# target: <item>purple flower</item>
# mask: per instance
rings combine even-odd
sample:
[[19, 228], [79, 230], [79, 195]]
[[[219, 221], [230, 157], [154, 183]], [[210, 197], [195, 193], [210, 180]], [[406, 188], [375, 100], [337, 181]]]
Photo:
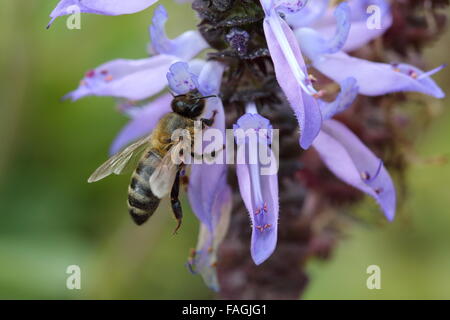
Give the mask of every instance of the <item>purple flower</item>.
[[165, 33], [164, 28], [167, 18], [167, 14], [164, 8], [161, 6], [156, 9], [150, 30], [152, 45], [154, 56], [148, 58], [136, 60], [117, 59], [102, 65], [92, 70], [88, 71], [77, 89], [65, 96], [74, 101], [83, 97], [92, 95], [99, 96], [109, 96], [129, 99], [132, 100], [141, 100], [152, 96], [163, 90], [167, 85], [165, 78], [167, 71], [171, 65], [177, 61], [184, 60], [188, 61], [208, 46], [197, 31], [187, 31], [175, 39], [168, 39]]
[[278, 82], [285, 94], [298, 120], [301, 133], [299, 142], [302, 148], [307, 149], [319, 132], [322, 120], [320, 111], [316, 98], [318, 93], [312, 85], [301, 53], [293, 32], [286, 22], [281, 18], [278, 12], [294, 12], [302, 9], [304, 5], [304, 1], [278, 1], [260, 0], [265, 12], [264, 30], [269, 50], [273, 61]]
[[[304, 27], [296, 29], [295, 33], [302, 49], [311, 61], [313, 66], [328, 77], [339, 83], [349, 77], [355, 78], [358, 83], [360, 93], [366, 95], [373, 96], [402, 91], [412, 91], [424, 93], [439, 98], [444, 97], [444, 93], [429, 76], [442, 69], [442, 66], [435, 69], [430, 72], [424, 72], [412, 66], [404, 64], [389, 64], [372, 62], [350, 56], [342, 51], [349, 36], [361, 40], [360, 30], [350, 34], [351, 10], [347, 3], [342, 3], [335, 9], [336, 25], [336, 33], [330, 40], [314, 29]], [[362, 16], [363, 3], [378, 3], [383, 5], [385, 19], [383, 31], [390, 25], [390, 17], [387, 4], [383, 1], [355, 1], [353, 7], [359, 8], [357, 16]], [[379, 35], [379, 32], [367, 32], [367, 37], [361, 41], [355, 41], [360, 45], [364, 44], [375, 36]], [[353, 41], [351, 46], [354, 50], [357, 46]]]
[[334, 115], [344, 111], [353, 103], [355, 99], [358, 94], [359, 88], [356, 79], [352, 78], [348, 78], [340, 83], [341, 91], [333, 102], [327, 103], [320, 101], [320, 105], [323, 119], [324, 121], [332, 118]]
[[219, 291], [219, 284], [217, 278], [216, 266], [218, 249], [226, 234], [228, 229], [232, 205], [232, 196], [230, 187], [226, 183], [226, 171], [224, 171], [220, 178], [221, 179], [220, 188], [212, 194], [212, 205], [210, 213], [213, 225], [213, 229], [208, 228], [205, 224], [201, 223], [197, 245], [195, 250], [188, 260], [188, 266], [191, 272], [200, 274], [208, 287], [215, 291]]
[[170, 88], [175, 94], [180, 95], [185, 94], [198, 88], [199, 88], [198, 79], [197, 75], [190, 72], [188, 63], [182, 62], [177, 62], [170, 66], [169, 71], [166, 75], [167, 80]]
[[326, 166], [342, 181], [366, 193], [374, 198], [380, 205], [386, 216], [389, 221], [393, 220], [395, 214], [396, 200], [395, 188], [389, 174], [383, 165], [382, 160], [378, 158], [347, 128], [342, 124], [337, 121], [331, 119], [334, 115], [347, 109], [353, 102], [358, 92], [358, 86], [355, 78], [347, 78], [341, 84], [341, 90], [334, 102], [330, 103], [321, 102], [321, 106], [324, 120], [322, 128], [318, 136], [313, 142], [313, 146], [318, 152]]
[[[276, 160], [269, 146], [271, 142], [272, 128], [269, 121], [263, 117], [257, 114], [247, 113], [240, 117], [234, 127], [236, 142], [238, 146], [238, 161], [236, 165], [236, 171], [238, 179], [239, 189], [245, 205], [249, 213], [252, 224], [251, 255], [256, 265], [263, 263], [272, 254], [275, 249], [277, 241], [278, 217], [278, 177], [275, 170], [264, 173], [261, 157], [256, 154], [262, 148], [270, 153], [270, 164], [276, 166]], [[246, 154], [245, 161], [239, 161], [239, 154], [240, 150]], [[257, 140], [247, 139], [247, 134], [257, 136]]]
[[[299, 146], [306, 150], [312, 145], [325, 164], [339, 179], [371, 196], [377, 201], [389, 220], [395, 218], [396, 198], [394, 185], [382, 161], [363, 144], [358, 137], [342, 124], [331, 118], [349, 108], [358, 94], [377, 95], [400, 91], [417, 91], [440, 98], [445, 95], [430, 76], [442, 69], [443, 65], [426, 73], [410, 65], [376, 63], [349, 56], [346, 52], [356, 49], [384, 33], [393, 22], [387, 0], [353, 0], [341, 3], [332, 11], [329, 0], [260, 0], [265, 15], [263, 26], [266, 43], [260, 36], [263, 30], [226, 26], [220, 46], [228, 46], [218, 56], [230, 55], [242, 62], [252, 54], [253, 47], [257, 48], [256, 52], [266, 52], [264, 48], [267, 43], [278, 82], [297, 118], [300, 130]], [[215, 116], [213, 126], [204, 128], [199, 150], [192, 150], [207, 156], [209, 144], [203, 139], [215, 131], [226, 137], [225, 112], [220, 93], [228, 94], [221, 89], [223, 74], [232, 77], [235, 66], [228, 64], [228, 59], [218, 60], [216, 54], [208, 55], [208, 61], [193, 58], [209, 46], [198, 31], [188, 31], [171, 40], [167, 36], [164, 28], [169, 16], [163, 6], [159, 6], [155, 11], [150, 28], [149, 57], [137, 60], [117, 59], [104, 64], [86, 73], [78, 88], [65, 97], [75, 100], [87, 96], [109, 96], [126, 99], [120, 107], [131, 119], [114, 140], [110, 151], [115, 154], [130, 143], [150, 133], [162, 117], [171, 110], [171, 94], [180, 95], [196, 90], [207, 99], [201, 119]], [[271, 146], [277, 136], [269, 120], [258, 114], [255, 102], [237, 99], [236, 105], [246, 106], [246, 113], [239, 118], [233, 128], [237, 151], [236, 173], [240, 193], [250, 218], [252, 227], [251, 255], [257, 266], [267, 260], [276, 249], [279, 211], [277, 150]], [[190, 164], [188, 196], [191, 207], [200, 222], [200, 233], [196, 249], [187, 264], [190, 270], [201, 275], [207, 285], [214, 290], [219, 289], [216, 271], [217, 250], [227, 231], [232, 203], [231, 190], [227, 183], [226, 148], [215, 152], [215, 161]], [[67, 13], [67, 7], [77, 4], [83, 12], [110, 15], [126, 14], [144, 10], [157, 0], [62, 0], [51, 14], [52, 20]], [[322, 92], [313, 87], [302, 53], [308, 57], [313, 67], [339, 84], [341, 89], [334, 102], [321, 101]], [[367, 21], [370, 16], [366, 10], [372, 4], [381, 9], [381, 28], [368, 29]], [[261, 68], [261, 72], [271, 76], [272, 68]], [[257, 103], [268, 103], [269, 99], [261, 98]], [[246, 75], [241, 78], [245, 83], [250, 82]], [[215, 48], [214, 39], [206, 37]], [[158, 94], [169, 88], [170, 93]], [[202, 34], [211, 34], [203, 28]]]
[[[363, 46], [372, 40], [382, 35], [392, 24], [393, 19], [390, 10], [389, 3], [384, 0], [351, 0], [347, 2], [351, 12], [350, 20], [351, 25], [348, 37], [342, 49], [345, 51], [353, 51]], [[305, 27], [309, 27], [317, 31], [326, 38], [332, 37], [336, 29], [336, 24], [332, 8], [329, 5], [330, 0], [318, 0], [308, 2], [305, 8], [296, 14], [287, 16], [288, 23], [295, 29]], [[372, 21], [381, 23], [378, 25], [367, 25]]]
[[[340, 52], [332, 55], [325, 55], [322, 60], [312, 61], [315, 67], [332, 79], [338, 82], [347, 77], [354, 77], [357, 81], [360, 88], [359, 93], [370, 96], [376, 96], [400, 91], [407, 92], [418, 92], [430, 95], [436, 98], [441, 98], [446, 97], [441, 88], [429, 77], [440, 70], [445, 66], [441, 66], [429, 72], [425, 72], [413, 66], [406, 64], [389, 64], [372, 62], [357, 58], [351, 57], [344, 52]], [[377, 82], [372, 80], [377, 78]]]
[[124, 98], [132, 100], [141, 100], [149, 97], [163, 90], [167, 85], [165, 81], [160, 80], [165, 79], [165, 75], [169, 66], [178, 60], [175, 56], [157, 55], [156, 56], [139, 60], [117, 59], [99, 66], [92, 70], [88, 71], [77, 89], [66, 95], [65, 98], [69, 98], [74, 101], [87, 96], [107, 96]]
[[178, 57], [182, 60], [187, 61], [191, 59], [208, 46], [204, 39], [197, 30], [186, 31], [175, 39], [169, 39], [166, 34], [165, 29], [165, 25], [168, 19], [168, 14], [164, 7], [160, 4], [155, 10], [151, 25], [149, 29], [151, 43], [149, 47], [149, 51], [154, 54], [164, 54]]
[[373, 197], [379, 204], [388, 220], [392, 221], [395, 215], [396, 199], [395, 187], [389, 174], [383, 165], [382, 160], [375, 156], [347, 127], [335, 120], [325, 120], [322, 129], [312, 146], [318, 151], [318, 152], [327, 167], [341, 180]]
[[61, 0], [50, 14], [51, 20], [48, 25], [49, 28], [53, 22], [57, 17], [69, 14], [71, 14], [70, 9], [71, 6], [76, 6], [81, 10], [79, 12], [114, 16], [118, 15], [135, 13], [145, 9], [157, 2], [159, 0]]
[[325, 14], [329, 5], [330, 0], [311, 0], [313, 1], [308, 1], [302, 10], [299, 11], [292, 14], [286, 15], [286, 20], [289, 25], [293, 28], [297, 28], [314, 25], [319, 21], [320, 21]]
[[[354, 0], [348, 2], [351, 10], [351, 26], [347, 40], [342, 49], [347, 52], [355, 50], [365, 45], [371, 41], [381, 36], [391, 27], [393, 20], [389, 3], [385, 0]], [[333, 31], [333, 27], [332, 24], [327, 27], [327, 26], [318, 27], [318, 31], [324, 35], [330, 34], [331, 35]], [[368, 26], [372, 18], [375, 19], [373, 25]], [[379, 22], [379, 26], [375, 24]], [[331, 10], [329, 10], [330, 14], [331, 17]], [[376, 21], [379, 17], [379, 21]]]

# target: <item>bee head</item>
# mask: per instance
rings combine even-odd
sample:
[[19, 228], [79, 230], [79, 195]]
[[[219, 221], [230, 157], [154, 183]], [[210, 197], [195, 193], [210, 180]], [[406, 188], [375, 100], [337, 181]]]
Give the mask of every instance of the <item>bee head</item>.
[[202, 97], [198, 92], [191, 92], [183, 95], [174, 96], [171, 105], [173, 112], [174, 112], [188, 118], [195, 119], [199, 117], [203, 113], [205, 106], [205, 99], [213, 96]]

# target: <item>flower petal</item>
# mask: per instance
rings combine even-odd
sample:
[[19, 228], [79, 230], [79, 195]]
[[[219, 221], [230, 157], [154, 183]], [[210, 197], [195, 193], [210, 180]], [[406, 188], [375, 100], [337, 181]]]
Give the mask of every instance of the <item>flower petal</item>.
[[188, 92], [199, 88], [198, 80], [198, 76], [190, 71], [188, 63], [179, 61], [181, 62], [177, 62], [170, 66], [169, 71], [166, 76], [169, 84], [170, 89], [177, 94], [181, 95], [188, 93]]
[[[313, 66], [330, 78], [337, 82], [340, 82], [349, 77], [354, 77], [357, 81], [361, 94], [372, 96], [382, 95], [394, 92], [420, 92], [438, 98], [443, 98], [445, 95], [439, 86], [430, 78], [430, 74], [426, 73], [419, 69], [407, 64], [396, 64], [392, 65], [383, 63], [372, 62], [365, 60], [348, 56], [345, 52], [340, 52], [335, 54], [327, 54], [313, 59]], [[440, 70], [443, 67], [439, 67], [436, 71]]]
[[[247, 113], [242, 116], [234, 127], [236, 140], [238, 147], [238, 160], [236, 166], [236, 170], [240, 192], [245, 205], [249, 213], [252, 224], [251, 254], [255, 264], [259, 265], [269, 258], [275, 249], [277, 241], [278, 207], [278, 177], [275, 169], [264, 172], [260, 157], [261, 155], [261, 150], [256, 148], [265, 147], [270, 153], [270, 161], [268, 165], [277, 167], [277, 162], [274, 155], [269, 146], [269, 139], [261, 139], [261, 135], [273, 136], [267, 132], [272, 130], [270, 124], [262, 117], [257, 114], [251, 114]], [[238, 138], [242, 134], [249, 135], [252, 128], [259, 139], [253, 139]], [[252, 156], [257, 156], [257, 161], [252, 162]], [[240, 159], [242, 154], [245, 150], [245, 159]]]
[[338, 178], [373, 197], [379, 204], [388, 220], [392, 221], [395, 215], [396, 203], [396, 197], [395, 188], [389, 174], [383, 165], [381, 160], [374, 155], [349, 129], [342, 124], [334, 120], [324, 121], [323, 128], [313, 144], [314, 147], [318, 152], [325, 164]]
[[198, 81], [199, 83], [199, 91], [205, 96], [211, 95], [215, 95], [219, 94], [222, 80], [222, 76], [224, 71], [224, 65], [216, 61], [207, 61], [204, 65], [199, 75]]
[[335, 25], [335, 33], [329, 39], [313, 29], [309, 28], [300, 28], [295, 31], [295, 35], [300, 43], [302, 49], [308, 57], [316, 57], [322, 54], [329, 53], [336, 53], [342, 49], [347, 39], [350, 28], [350, 9], [347, 3], [344, 2], [335, 8], [334, 14], [336, 22]]
[[[218, 189], [221, 189], [221, 177], [226, 169], [225, 161], [223, 160], [216, 163], [209, 163], [203, 162], [200, 164], [193, 163], [191, 166], [191, 172], [189, 180], [188, 195], [191, 206], [194, 213], [197, 217], [208, 229], [212, 231], [213, 227], [212, 217], [210, 213], [213, 205], [213, 196]], [[223, 106], [221, 100], [218, 98], [213, 98], [207, 100], [208, 115], [211, 115], [213, 110], [217, 111], [212, 129], [219, 129], [222, 133], [222, 137], [225, 137], [225, 116]], [[225, 149], [216, 154], [216, 159], [225, 157]], [[208, 129], [204, 130], [205, 133]]]
[[[306, 77], [307, 72], [304, 61], [297, 43], [292, 31], [284, 21], [277, 17], [264, 20], [264, 29], [267, 42], [274, 65], [278, 82], [286, 96], [298, 120], [301, 133], [300, 144], [302, 148], [307, 149], [319, 132], [322, 120], [319, 106], [316, 99], [304, 93], [306, 88], [306, 92], [314, 90]], [[285, 42], [280, 43], [274, 33], [273, 26], [277, 27], [280, 26], [281, 30], [285, 37]], [[288, 53], [283, 52], [287, 50]]]
[[120, 132], [116, 137], [110, 148], [110, 155], [115, 154], [132, 142], [150, 133], [154, 128], [158, 122], [166, 113], [171, 112], [171, 104], [172, 96], [169, 94], [165, 94], [160, 97], [140, 108], [136, 108], [132, 114], [132, 119]]
[[300, 11], [302, 11], [309, 1], [307, 0], [273, 0], [273, 6], [276, 10], [277, 12], [281, 12], [285, 14], [294, 14]]
[[173, 40], [168, 38], [165, 31], [165, 25], [168, 18], [167, 10], [161, 5], [156, 8], [150, 28], [151, 45], [152, 53], [157, 54], [164, 54], [178, 57], [182, 60], [188, 61], [198, 54], [202, 50], [206, 49], [208, 45], [198, 31], [188, 31], [182, 34]]
[[330, 119], [335, 115], [347, 109], [353, 102], [358, 94], [359, 88], [355, 78], [348, 78], [340, 83], [341, 88], [340, 92], [334, 101], [330, 103], [326, 103], [321, 100], [321, 104], [322, 116], [324, 121]]
[[48, 26], [49, 27], [57, 17], [73, 13], [69, 10], [71, 6], [77, 6], [80, 10], [80, 12], [115, 16], [115, 15], [130, 14], [144, 10], [158, 1], [158, 0], [83, 0], [61, 0], [57, 5], [50, 15], [51, 20]]
[[324, 15], [329, 4], [330, 0], [313, 0], [308, 2], [304, 8], [296, 13], [292, 14], [286, 15], [286, 21], [292, 28], [296, 28], [305, 27], [313, 24], [317, 21]]
[[[384, 0], [352, 0], [348, 2], [351, 12], [351, 25], [348, 37], [343, 48], [346, 52], [355, 50], [365, 45], [374, 39], [379, 37], [387, 31], [391, 27], [393, 20], [389, 3]], [[326, 38], [332, 36], [335, 30], [335, 22], [329, 23], [321, 23], [313, 27], [318, 31]], [[380, 25], [372, 24], [378, 21]], [[323, 19], [326, 20], [331, 21], [331, 19]]]
[[351, 25], [350, 20], [350, 7], [345, 1], [337, 6], [335, 10], [334, 15], [336, 19], [336, 28], [334, 36], [328, 41], [326, 51], [324, 52], [330, 53], [334, 53], [340, 51], [343, 47], [348, 37]]
[[74, 101], [86, 96], [108, 96], [126, 98], [132, 100], [141, 100], [149, 97], [163, 90], [166, 85], [165, 76], [170, 65], [178, 60], [177, 56], [159, 55], [153, 57], [137, 60], [117, 59], [104, 64], [86, 73], [78, 88], [74, 91], [66, 95], [65, 98], [69, 98]]
[[219, 285], [217, 277], [216, 265], [217, 261], [217, 252], [226, 234], [228, 229], [232, 206], [232, 195], [230, 187], [226, 183], [226, 173], [222, 177], [222, 188], [217, 191], [214, 196], [211, 212], [213, 219], [213, 232], [201, 222], [199, 235], [196, 249], [188, 261], [188, 266], [193, 273], [199, 273], [202, 277], [206, 285], [211, 289], [215, 291], [219, 291]]
[[[236, 169], [239, 185], [240, 193], [247, 209], [251, 220], [252, 226], [251, 254], [255, 264], [259, 265], [269, 258], [275, 249], [277, 241], [278, 217], [278, 178], [276, 174], [270, 175], [262, 175], [260, 178], [261, 191], [262, 199], [266, 202], [265, 204], [267, 211], [262, 210], [261, 207], [256, 205], [252, 189], [254, 182], [251, 177], [250, 166], [243, 164], [237, 164]], [[258, 214], [255, 213], [259, 210]]]

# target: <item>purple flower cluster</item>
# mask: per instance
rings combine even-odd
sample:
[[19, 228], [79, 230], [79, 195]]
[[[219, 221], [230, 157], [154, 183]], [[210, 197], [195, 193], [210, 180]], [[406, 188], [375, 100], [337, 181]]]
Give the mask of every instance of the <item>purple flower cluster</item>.
[[[333, 119], [335, 115], [347, 109], [358, 95], [377, 96], [395, 92], [419, 92], [441, 99], [445, 95], [430, 77], [443, 66], [428, 72], [401, 63], [389, 64], [368, 61], [350, 56], [347, 52], [357, 49], [383, 34], [391, 25], [393, 20], [388, 2], [384, 0], [350, 0], [332, 8], [329, 0], [259, 0], [264, 13], [263, 29], [278, 83], [297, 118], [300, 131], [299, 147], [305, 149], [312, 147], [317, 151], [325, 165], [341, 180], [374, 198], [389, 221], [394, 219], [396, 207], [396, 194], [394, 184], [382, 161], [372, 152], [343, 124]], [[149, 133], [163, 115], [170, 111], [171, 97], [166, 88], [179, 95], [196, 88], [204, 95], [218, 95], [208, 100], [204, 118], [209, 117], [214, 110], [218, 111], [213, 127], [225, 133], [225, 111], [220, 96], [221, 84], [226, 65], [214, 60], [195, 59], [197, 55], [209, 46], [198, 31], [188, 31], [173, 39], [167, 37], [164, 29], [168, 16], [164, 7], [159, 6], [155, 11], [150, 30], [150, 57], [137, 60], [117, 59], [87, 72], [76, 90], [68, 94], [67, 98], [74, 100], [87, 96], [109, 96], [127, 99], [134, 102], [121, 108], [132, 120], [118, 135], [110, 148], [112, 155], [133, 141]], [[226, 181], [227, 169], [225, 164], [192, 164], [188, 192], [192, 209], [202, 223], [197, 248], [188, 263], [191, 270], [200, 273], [211, 288], [219, 289], [215, 271], [216, 251], [226, 232], [231, 208], [231, 191]], [[261, 175], [261, 162], [249, 164], [236, 164], [236, 170], [240, 193], [250, 216], [252, 226], [251, 255], [256, 264], [262, 264], [276, 248], [278, 223], [278, 180], [276, 174]], [[62, 0], [51, 14], [52, 21], [59, 16], [67, 14], [67, 7], [78, 4], [82, 12], [107, 15], [128, 14], [144, 10], [157, 0]], [[249, 101], [244, 112], [232, 129], [273, 130], [269, 120], [259, 115], [253, 101]], [[314, 78], [307, 71], [311, 66], [340, 85], [340, 92], [333, 102], [322, 101], [323, 92], [315, 88]], [[244, 54], [249, 36], [245, 31], [232, 29], [226, 39], [239, 54]], [[369, 6], [379, 10], [379, 26], [368, 28]], [[270, 138], [257, 141], [270, 150]], [[246, 148], [246, 142], [235, 137], [238, 148]], [[133, 106], [137, 101], [142, 101], [141, 107]], [[158, 97], [150, 102], [145, 101], [161, 93]], [[311, 64], [305, 64], [304, 55]]]

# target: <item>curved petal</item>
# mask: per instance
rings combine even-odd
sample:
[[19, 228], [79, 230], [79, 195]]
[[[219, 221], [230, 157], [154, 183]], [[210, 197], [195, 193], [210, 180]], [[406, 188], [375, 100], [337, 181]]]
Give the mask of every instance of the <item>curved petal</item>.
[[165, 25], [168, 18], [167, 12], [162, 5], [156, 8], [150, 28], [151, 45], [152, 53], [157, 54], [165, 54], [178, 57], [183, 60], [190, 60], [200, 52], [209, 46], [198, 31], [188, 31], [182, 34], [173, 40], [168, 38], [165, 31]]
[[361, 94], [370, 96], [374, 96], [403, 91], [408, 92], [420, 92], [438, 98], [442, 98], [446, 95], [429, 76], [435, 72], [439, 71], [443, 67], [440, 67], [430, 73], [425, 73], [421, 70], [410, 65], [404, 64], [397, 64], [393, 65], [382, 63], [373, 62], [348, 56], [345, 52], [340, 52], [335, 54], [325, 55], [313, 59], [313, 66], [330, 78], [337, 82], [340, 82], [349, 77], [354, 77], [357, 81]]
[[110, 148], [110, 155], [115, 154], [132, 142], [150, 133], [154, 128], [158, 122], [166, 113], [171, 112], [171, 108], [170, 104], [173, 97], [169, 94], [165, 94], [141, 108], [136, 108], [132, 114], [132, 119], [119, 133], [114, 140]]
[[[296, 40], [291, 29], [284, 21], [275, 17], [264, 21], [264, 29], [268, 46], [272, 57], [278, 82], [286, 96], [298, 120], [301, 133], [300, 140], [300, 144], [302, 148], [307, 149], [319, 132], [322, 122], [320, 109], [318, 105], [317, 100], [308, 94], [304, 94], [308, 81], [305, 75], [307, 74], [305, 64]], [[287, 43], [280, 44], [273, 30], [270, 20], [275, 24], [279, 23]], [[284, 51], [288, 47], [290, 55], [285, 55]], [[306, 88], [307, 92], [312, 90]], [[287, 57], [291, 56], [288, 61]]]
[[394, 219], [396, 207], [396, 194], [394, 185], [389, 174], [383, 165], [381, 160], [374, 155], [349, 129], [342, 124], [334, 120], [324, 121], [323, 128], [313, 144], [327, 167], [340, 179], [346, 183], [366, 193], [375, 199], [378, 203], [389, 221]]
[[[391, 26], [393, 21], [392, 15], [390, 9], [389, 3], [384, 0], [352, 0], [348, 2], [351, 10], [351, 25], [348, 37], [343, 48], [344, 51], [353, 51], [365, 45], [374, 39], [379, 37], [385, 33]], [[320, 24], [314, 27], [314, 29], [320, 32], [326, 38], [332, 36], [336, 27], [334, 22], [332, 23]]]
[[310, 0], [271, 0], [271, 7], [275, 9], [276, 9], [277, 12], [289, 15], [297, 13], [303, 10], [309, 1]]
[[304, 8], [296, 13], [292, 14], [286, 15], [286, 20], [291, 27], [294, 28], [305, 27], [313, 24], [321, 18], [325, 13], [329, 5], [330, 0], [313, 0], [308, 2]]
[[344, 3], [339, 4], [335, 10], [334, 15], [336, 19], [336, 27], [335, 34], [330, 39], [327, 44], [326, 53], [334, 53], [340, 51], [343, 47], [347, 40], [349, 33], [351, 24], [350, 21], [350, 8], [346, 2], [342, 2]]
[[340, 92], [334, 101], [330, 103], [326, 103], [321, 100], [321, 107], [323, 119], [324, 121], [330, 119], [335, 115], [347, 109], [353, 102], [358, 94], [359, 88], [355, 78], [348, 78], [343, 81], [340, 84], [341, 89]]
[[115, 16], [115, 15], [130, 14], [144, 10], [158, 1], [158, 0], [84, 0], [61, 0], [57, 5], [50, 15], [51, 20], [48, 26], [49, 27], [57, 17], [69, 14], [71, 14], [70, 9], [71, 6], [77, 6], [80, 10], [80, 12]]
[[66, 95], [65, 98], [69, 98], [74, 101], [86, 96], [108, 96], [126, 98], [132, 100], [141, 100], [149, 97], [163, 90], [167, 84], [165, 80], [165, 76], [170, 65], [178, 60], [175, 56], [159, 55], [153, 57], [137, 60], [118, 59], [106, 63], [86, 73], [78, 88], [74, 91]]
[[294, 31], [299, 42], [303, 52], [311, 59], [326, 53], [336, 53], [342, 49], [347, 39], [350, 28], [350, 9], [347, 3], [342, 3], [335, 9], [334, 14], [336, 22], [334, 28], [334, 35], [329, 38], [322, 35], [316, 30], [309, 28], [300, 28]]

